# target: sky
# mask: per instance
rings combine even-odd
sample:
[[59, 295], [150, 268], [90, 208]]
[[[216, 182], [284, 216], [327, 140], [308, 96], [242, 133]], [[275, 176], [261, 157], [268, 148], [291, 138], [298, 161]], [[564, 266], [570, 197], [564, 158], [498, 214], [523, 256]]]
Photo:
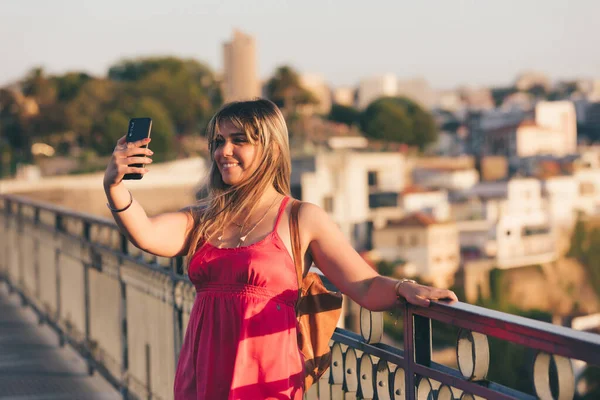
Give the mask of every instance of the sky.
[[510, 86], [518, 73], [527, 70], [544, 71], [551, 79], [600, 78], [600, 25], [597, 18], [600, 14], [600, 0], [412, 0], [142, 0], [0, 0], [0, 86], [22, 78], [32, 67], [41, 66], [48, 72], [84, 71], [97, 76], [106, 76], [109, 67], [122, 59], [156, 55], [171, 55], [203, 61], [217, 72], [222, 69], [222, 44], [229, 39], [236, 28], [257, 38], [259, 78], [267, 79], [278, 66], [287, 64], [304, 73], [320, 74], [334, 87], [357, 85], [361, 78], [391, 72], [402, 78], [423, 77], [435, 88], [447, 89], [463, 85]]

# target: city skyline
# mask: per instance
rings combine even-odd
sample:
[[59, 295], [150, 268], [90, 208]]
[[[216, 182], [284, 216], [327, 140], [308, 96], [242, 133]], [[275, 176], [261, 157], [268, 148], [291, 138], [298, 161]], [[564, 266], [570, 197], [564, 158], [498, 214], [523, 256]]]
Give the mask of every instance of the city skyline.
[[478, 3], [473, 1], [427, 1], [416, 4], [384, 2], [370, 4], [365, 17], [364, 7], [332, 1], [320, 3], [309, 1], [300, 5], [289, 2], [264, 1], [255, 6], [237, 2], [199, 4], [186, 0], [179, 0], [177, 9], [168, 9], [157, 2], [131, 1], [125, 4], [112, 0], [99, 4], [64, 0], [58, 3], [35, 2], [36, 6], [14, 1], [3, 2], [3, 13], [0, 17], [0, 34], [18, 39], [2, 43], [0, 49], [7, 57], [0, 72], [0, 86], [21, 78], [33, 67], [42, 66], [50, 73], [63, 73], [67, 71], [84, 71], [97, 76], [105, 76], [109, 66], [124, 58], [159, 55], [170, 55], [200, 60], [217, 72], [223, 72], [222, 47], [236, 28], [256, 38], [259, 78], [265, 80], [281, 65], [290, 65], [302, 73], [319, 73], [334, 87], [355, 86], [365, 77], [387, 73], [392, 73], [402, 78], [423, 77], [437, 90], [467, 85], [506, 86], [522, 71], [537, 70], [544, 72], [552, 79], [597, 78], [600, 70], [600, 55], [593, 51], [597, 28], [587, 16], [597, 14], [600, 5], [592, 1], [581, 1], [574, 4], [559, 0], [546, 1], [543, 8], [537, 4], [512, 1]]

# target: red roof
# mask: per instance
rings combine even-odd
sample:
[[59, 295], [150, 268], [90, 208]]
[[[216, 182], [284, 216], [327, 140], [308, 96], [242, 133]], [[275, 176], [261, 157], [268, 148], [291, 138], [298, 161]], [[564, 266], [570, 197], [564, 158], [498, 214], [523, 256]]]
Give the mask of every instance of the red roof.
[[432, 190], [416, 185], [412, 185], [407, 187], [401, 193], [405, 195], [408, 194], [425, 193], [432, 192]]
[[426, 227], [430, 225], [438, 223], [434, 217], [428, 214], [421, 212], [416, 212], [411, 214], [410, 214], [399, 220], [393, 220], [389, 221], [389, 226], [398, 227], [413, 227], [415, 226]]

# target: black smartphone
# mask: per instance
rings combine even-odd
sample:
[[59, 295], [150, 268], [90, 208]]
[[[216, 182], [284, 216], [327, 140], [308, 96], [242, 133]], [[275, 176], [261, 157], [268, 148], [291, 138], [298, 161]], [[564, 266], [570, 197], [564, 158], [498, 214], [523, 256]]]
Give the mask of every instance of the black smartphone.
[[[152, 118], [133, 118], [129, 121], [129, 125], [126, 138], [126, 142], [134, 142], [145, 139], [150, 137], [152, 122]], [[129, 174], [125, 174], [123, 180], [139, 180], [143, 178], [142, 174], [136, 173]], [[143, 168], [145, 164], [131, 164], [130, 167]], [[140, 147], [140, 148], [148, 148], [147, 144]]]

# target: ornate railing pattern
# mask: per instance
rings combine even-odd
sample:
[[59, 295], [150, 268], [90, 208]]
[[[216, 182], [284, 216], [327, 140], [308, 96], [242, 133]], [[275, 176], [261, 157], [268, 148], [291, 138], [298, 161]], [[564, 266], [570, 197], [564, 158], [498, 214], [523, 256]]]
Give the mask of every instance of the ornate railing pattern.
[[[0, 196], [0, 275], [12, 289], [20, 293], [24, 304], [29, 304], [37, 311], [41, 323], [48, 323], [58, 331], [63, 343], [70, 343], [87, 359], [90, 372], [98, 370], [128, 398], [171, 399], [175, 366], [196, 291], [183, 274], [184, 258], [167, 259], [149, 255], [131, 245], [118, 230], [114, 222], [13, 196]], [[404, 327], [403, 350], [380, 343], [383, 333], [383, 314], [360, 310], [361, 335], [338, 329], [332, 339], [332, 365], [326, 376], [305, 395], [307, 399], [430, 399], [518, 398], [527, 399], [536, 397], [485, 380], [491, 360], [487, 339], [489, 335], [538, 351], [533, 367], [533, 384], [538, 398], [572, 399], [576, 385], [571, 358], [600, 366], [600, 335], [594, 335], [461, 303], [453, 304], [433, 303], [428, 309], [407, 304], [402, 307]], [[432, 319], [460, 328], [456, 346], [458, 370], [432, 362]], [[554, 394], [550, 388], [549, 369], [557, 369], [558, 392]]]

